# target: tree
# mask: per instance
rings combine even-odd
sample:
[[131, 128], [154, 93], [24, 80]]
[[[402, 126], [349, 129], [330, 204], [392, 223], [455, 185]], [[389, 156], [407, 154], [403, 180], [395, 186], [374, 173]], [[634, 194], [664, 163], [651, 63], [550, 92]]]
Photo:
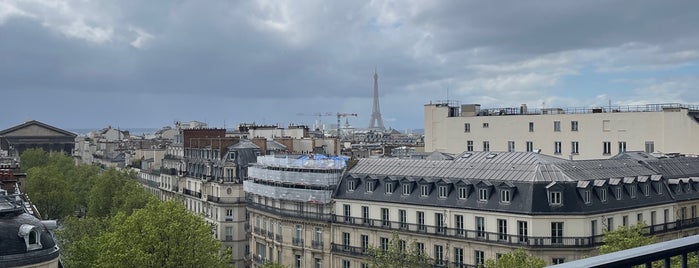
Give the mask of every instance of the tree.
[[509, 253], [502, 255], [499, 259], [495, 260], [490, 259], [485, 262], [485, 268], [508, 268], [512, 267], [535, 268], [541, 268], [546, 266], [546, 263], [543, 259], [533, 256], [527, 254], [526, 251], [520, 248], [513, 251]]
[[267, 262], [261, 267], [264, 268], [288, 268], [288, 267], [278, 263], [272, 262]]
[[99, 252], [96, 259], [96, 266], [103, 267], [229, 267], [228, 260], [229, 253], [222, 251], [220, 242], [214, 239], [211, 233], [210, 225], [206, 223], [204, 219], [189, 212], [180, 204], [173, 201], [162, 202], [157, 200], [151, 200], [145, 208], [136, 210], [129, 216], [122, 212], [118, 213], [113, 219], [111, 230], [103, 234], [99, 239]]
[[62, 222], [62, 226], [56, 232], [57, 241], [61, 246], [61, 258], [66, 267], [90, 268], [94, 266], [94, 261], [97, 257], [99, 248], [97, 246], [99, 237], [110, 227], [110, 219], [106, 217], [86, 217], [80, 218], [69, 216]]
[[[112, 168], [108, 170], [96, 178], [93, 186], [90, 191], [87, 202], [88, 206], [87, 215], [99, 217], [115, 215], [120, 209], [122, 205], [126, 203], [123, 194], [132, 190], [137, 183], [134, 179], [135, 174], [122, 171], [118, 171]], [[140, 204], [145, 205], [142, 199]], [[130, 211], [124, 211], [129, 215]], [[137, 187], [142, 190], [141, 186]]]
[[605, 231], [603, 238], [604, 244], [598, 248], [600, 254], [604, 254], [637, 247], [651, 244], [656, 242], [656, 241], [654, 236], [647, 236], [642, 233], [642, 231], [645, 227], [645, 223], [641, 223], [631, 226], [621, 226], [615, 230], [611, 231]]
[[400, 239], [397, 233], [393, 233], [392, 237], [389, 242], [387, 250], [383, 250], [379, 248], [371, 247], [367, 248], [367, 255], [371, 257], [370, 260], [371, 267], [376, 268], [391, 268], [395, 267], [408, 268], [432, 267], [431, 259], [417, 246], [417, 242], [413, 240], [408, 246], [406, 241]]
[[61, 219], [66, 216], [71, 214], [74, 210], [74, 196], [61, 170], [54, 166], [36, 166], [29, 170], [27, 177], [26, 191], [32, 202], [39, 211], [43, 219]]
[[21, 154], [20, 159], [20, 166], [22, 171], [26, 172], [34, 167], [41, 166], [45, 166], [48, 162], [48, 153], [40, 148], [31, 148], [26, 150]]

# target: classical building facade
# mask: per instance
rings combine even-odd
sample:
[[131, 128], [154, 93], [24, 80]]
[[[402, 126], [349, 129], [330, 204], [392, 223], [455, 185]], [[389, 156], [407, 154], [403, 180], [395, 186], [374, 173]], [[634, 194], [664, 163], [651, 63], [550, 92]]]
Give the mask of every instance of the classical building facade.
[[290, 267], [333, 267], [331, 254], [332, 232], [331, 224], [333, 210], [332, 195], [342, 176], [346, 162], [344, 158], [330, 158], [310, 155], [298, 157], [284, 156], [259, 156], [256, 163], [249, 167], [249, 179], [244, 182], [250, 224], [252, 231], [250, 242], [254, 267], [261, 267], [266, 261], [281, 263]]
[[607, 158], [626, 151], [639, 151], [667, 153], [699, 154], [699, 142], [696, 138], [699, 134], [699, 106], [676, 104], [656, 104], [633, 106], [559, 109], [561, 108], [527, 109], [526, 105], [516, 108], [481, 109], [480, 105], [474, 104], [459, 105], [454, 102], [447, 101], [438, 103], [431, 103], [424, 106], [425, 152], [437, 151], [456, 154], [465, 151], [539, 151], [544, 154], [571, 159], [596, 159]]
[[69, 155], [73, 155], [73, 150], [75, 146], [75, 139], [77, 135], [71, 132], [64, 130], [42, 123], [38, 121], [32, 120], [16, 126], [0, 131], [0, 151], [7, 151], [10, 156], [20, 156], [26, 150], [30, 148], [41, 148], [48, 152], [64, 152]]
[[247, 176], [248, 165], [256, 160], [257, 156], [261, 154], [260, 148], [248, 140], [243, 140], [236, 138], [226, 138], [224, 129], [188, 129], [183, 131], [181, 143], [177, 142], [171, 147], [167, 149], [161, 168], [143, 169], [139, 171], [139, 179], [142, 185], [149, 191], [164, 200], [175, 199], [181, 200], [190, 211], [204, 216], [205, 220], [212, 224], [214, 236], [222, 242], [223, 246], [229, 248], [232, 252], [232, 263], [237, 267], [245, 267], [249, 265], [246, 256], [249, 251], [246, 222], [245, 194], [243, 190], [243, 181]]
[[518, 248], [523, 248], [530, 254], [543, 258], [550, 265], [595, 255], [604, 231], [643, 222], [650, 226], [645, 230], [664, 240], [697, 233], [699, 228], [697, 212], [699, 199], [699, 158], [682, 157], [670, 158], [657, 158], [643, 152], [631, 152], [603, 160], [568, 160], [534, 153], [520, 152], [466, 152], [457, 156], [440, 160], [382, 159], [362, 159], [345, 174], [334, 196], [335, 209], [332, 224], [332, 267], [366, 267], [367, 261], [364, 254], [368, 246], [386, 247], [393, 233], [398, 233], [401, 240], [417, 242], [418, 247], [431, 257], [437, 267], [473, 267]]

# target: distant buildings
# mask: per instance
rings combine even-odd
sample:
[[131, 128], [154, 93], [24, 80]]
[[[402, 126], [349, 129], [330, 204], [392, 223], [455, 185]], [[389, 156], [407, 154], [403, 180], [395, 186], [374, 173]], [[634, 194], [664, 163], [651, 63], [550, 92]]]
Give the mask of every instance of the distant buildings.
[[459, 105], [453, 101], [425, 104], [425, 152], [437, 151], [449, 153], [459, 153], [463, 151], [508, 151], [527, 152], [538, 151], [543, 154], [552, 155], [572, 159], [594, 159], [607, 158], [626, 151], [638, 151], [668, 153], [699, 154], [699, 142], [696, 138], [699, 134], [699, 106], [678, 104], [654, 104], [634, 106], [620, 106], [589, 108], [558, 108], [530, 109], [525, 105], [515, 108], [482, 109], [479, 104], [469, 104]]
[[16, 126], [0, 131], [0, 151], [6, 151], [9, 156], [20, 156], [26, 150], [32, 148], [41, 148], [48, 152], [64, 152], [70, 155], [74, 150], [76, 134], [42, 123], [38, 121], [32, 120]]

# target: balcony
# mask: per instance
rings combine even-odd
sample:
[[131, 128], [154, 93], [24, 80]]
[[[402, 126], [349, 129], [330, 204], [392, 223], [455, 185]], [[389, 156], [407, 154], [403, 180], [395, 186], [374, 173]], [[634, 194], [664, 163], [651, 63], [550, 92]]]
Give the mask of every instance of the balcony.
[[312, 248], [317, 249], [323, 249], [323, 241], [319, 241], [313, 240], [312, 243]]
[[210, 195], [206, 196], [207, 201], [212, 202], [223, 204], [234, 204], [243, 203], [245, 202], [245, 198], [241, 197], [218, 197]]
[[270, 239], [274, 239], [274, 233], [269, 231], [267, 233], [267, 237]]
[[201, 198], [201, 192], [196, 192], [189, 189], [183, 189], [183, 194], [191, 196], [198, 198]]
[[[460, 229], [409, 223], [405, 222], [387, 222], [380, 219], [372, 219], [340, 216], [334, 215], [333, 218], [334, 223], [358, 226], [375, 226], [397, 231], [438, 235], [476, 241], [486, 241], [492, 243], [496, 243], [528, 248], [590, 248], [599, 246], [603, 243], [602, 239], [603, 235], [580, 237], [550, 236], [541, 237], [531, 236], [521, 236], [507, 233], [487, 232], [480, 230], [472, 230]], [[649, 226], [644, 229], [645, 233], [651, 235], [686, 229], [699, 227], [699, 218], [693, 218]]]
[[[350, 256], [359, 257], [365, 257], [367, 252], [365, 248], [346, 245], [331, 243], [331, 252]], [[433, 266], [433, 267], [438, 268], [444, 267], [453, 268], [476, 268], [479, 266], [473, 265], [469, 265], [462, 263], [451, 263], [447, 261], [443, 260], [435, 260]]]
[[304, 244], [304, 240], [301, 238], [293, 238], [292, 240], [292, 244], [295, 246], [301, 246], [301, 248]]
[[281, 243], [283, 242], [283, 238], [282, 235], [278, 234], [276, 236], [276, 241]]
[[299, 218], [313, 220], [324, 221], [328, 222], [332, 220], [333, 216], [329, 213], [321, 213], [292, 210], [283, 209], [262, 205], [248, 200], [247, 205], [246, 203], [248, 209], [252, 209], [270, 213], [279, 216], [284, 216], [294, 218]]

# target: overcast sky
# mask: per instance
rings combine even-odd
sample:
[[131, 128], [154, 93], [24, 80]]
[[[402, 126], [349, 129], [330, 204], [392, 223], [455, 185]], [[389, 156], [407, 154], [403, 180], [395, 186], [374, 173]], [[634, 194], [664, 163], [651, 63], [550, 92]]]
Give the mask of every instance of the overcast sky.
[[[530, 107], [586, 107], [612, 104], [638, 104], [672, 102], [699, 103], [699, 1], [344, 1], [157, 1], [123, 0], [118, 1], [0, 0], [0, 130], [33, 119], [63, 128], [136, 127], [161, 127], [179, 121], [199, 120], [217, 127], [232, 127], [244, 121], [265, 124], [313, 123], [318, 118], [301, 114], [348, 112], [360, 114], [349, 122], [356, 127], [368, 127], [372, 107], [373, 71], [378, 69], [381, 110], [386, 126], [398, 129], [423, 128], [423, 105], [431, 101], [449, 99], [491, 107], [516, 107], [525, 102]], [[335, 117], [324, 117], [325, 124], [335, 122]]]

